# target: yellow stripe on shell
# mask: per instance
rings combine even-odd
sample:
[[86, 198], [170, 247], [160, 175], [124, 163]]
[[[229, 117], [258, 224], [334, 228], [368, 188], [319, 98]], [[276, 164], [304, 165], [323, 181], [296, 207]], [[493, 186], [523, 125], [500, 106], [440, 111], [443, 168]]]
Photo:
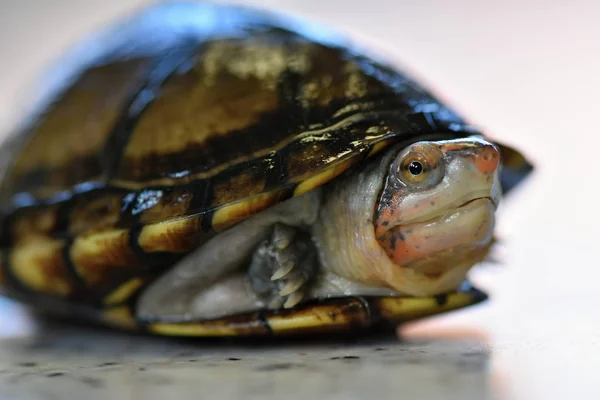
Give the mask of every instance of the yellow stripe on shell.
[[119, 269], [126, 271], [135, 271], [139, 266], [139, 261], [129, 246], [129, 231], [124, 229], [93, 233], [88, 235], [79, 236], [75, 239], [70, 249], [70, 255], [73, 265], [80, 277], [90, 285], [100, 285], [111, 282], [105, 282], [106, 279], [110, 277], [110, 270]]
[[386, 320], [397, 323], [418, 319], [443, 313], [476, 304], [484, 300], [484, 295], [478, 292], [455, 292], [445, 296], [442, 302], [439, 298], [433, 297], [384, 297], [375, 299], [380, 316]]
[[65, 297], [69, 295], [73, 289], [73, 283], [65, 268], [62, 255], [63, 241], [39, 236], [35, 236], [24, 242], [18, 243], [10, 250], [9, 257], [9, 266], [15, 278], [22, 284], [30, 289], [44, 293]]
[[138, 244], [144, 251], [149, 253], [156, 252], [163, 252], [180, 253], [188, 251], [194, 244], [197, 235], [200, 230], [200, 222], [202, 217], [191, 217], [147, 225], [142, 228], [138, 238]]
[[243, 336], [252, 335], [265, 335], [269, 332], [262, 324], [259, 320], [249, 321], [245, 323], [237, 323], [234, 321], [229, 321], [225, 318], [220, 320], [197, 322], [199, 323], [155, 323], [148, 326], [149, 331], [154, 334], [170, 336], [181, 336], [185, 337], [190, 336], [219, 337]]
[[212, 220], [212, 226], [215, 231], [221, 231], [245, 219], [250, 216], [268, 208], [282, 200], [285, 190], [279, 189], [269, 192], [260, 194], [226, 206], [222, 207], [215, 211]]
[[324, 184], [330, 181], [348, 169], [360, 159], [359, 154], [348, 159], [335, 164], [329, 168], [304, 180], [299, 183], [294, 192], [294, 196], [299, 196]]
[[269, 324], [272, 331], [275, 335], [298, 334], [313, 332], [328, 332], [344, 330], [350, 330], [354, 328], [368, 327], [371, 322], [369, 313], [363, 303], [356, 299], [350, 299], [346, 304], [331, 304], [315, 305], [306, 309], [294, 311], [290, 316], [285, 313], [270, 315], [266, 319]]
[[355, 327], [367, 327], [370, 323], [368, 312], [363, 304], [355, 299], [351, 299], [347, 304], [327, 304], [311, 306], [305, 309], [292, 310], [266, 316], [266, 320], [270, 329], [266, 328], [256, 317], [250, 316], [242, 320], [236, 320], [235, 316], [230, 319], [226, 317], [218, 320], [204, 321], [193, 323], [152, 323], [148, 328], [153, 334], [172, 336], [233, 336], [266, 335], [270, 333], [277, 335], [292, 335], [306, 333], [328, 332], [350, 330]]
[[373, 146], [368, 155], [368, 157], [370, 157], [378, 153], [382, 150], [388, 147], [395, 140], [391, 139], [386, 139], [388, 140], [383, 140], [373, 145]]
[[[160, 335], [175, 336], [232, 336], [265, 335], [271, 332], [275, 335], [296, 335], [345, 331], [350, 331], [361, 328], [367, 328], [373, 323], [384, 321], [395, 323], [404, 322], [463, 308], [483, 301], [487, 297], [481, 292], [472, 291], [448, 294], [442, 303], [440, 299], [435, 297], [389, 297], [373, 298], [368, 300], [369, 304], [368, 309], [359, 299], [353, 298], [327, 304], [319, 304], [303, 308], [288, 310], [266, 315], [266, 320], [269, 325], [270, 330], [266, 329], [258, 319], [254, 321], [249, 317], [242, 321], [235, 321], [236, 317], [225, 317], [219, 320], [205, 321], [194, 323], [154, 323], [149, 326], [150, 332]], [[372, 320], [371, 309], [375, 311], [376, 319]]]
[[146, 282], [141, 278], [135, 278], [126, 282], [121, 285], [107, 296], [106, 296], [104, 300], [104, 304], [108, 306], [122, 303], [126, 301]]

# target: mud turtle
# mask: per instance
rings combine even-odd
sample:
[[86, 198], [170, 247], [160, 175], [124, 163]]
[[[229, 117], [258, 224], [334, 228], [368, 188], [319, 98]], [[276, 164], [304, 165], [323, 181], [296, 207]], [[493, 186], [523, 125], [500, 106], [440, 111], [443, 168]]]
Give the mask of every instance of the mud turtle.
[[197, 3], [177, 3], [150, 8], [85, 42], [60, 64], [52, 79], [59, 82], [19, 131], [2, 147], [0, 281], [6, 294], [45, 311], [168, 336], [290, 334], [343, 330], [405, 321], [471, 305], [485, 299], [485, 294], [463, 283], [469, 268], [486, 257], [493, 240], [494, 214], [502, 189], [505, 193], [522, 180], [532, 168], [518, 152], [487, 139], [406, 75], [322, 26], [247, 8]]

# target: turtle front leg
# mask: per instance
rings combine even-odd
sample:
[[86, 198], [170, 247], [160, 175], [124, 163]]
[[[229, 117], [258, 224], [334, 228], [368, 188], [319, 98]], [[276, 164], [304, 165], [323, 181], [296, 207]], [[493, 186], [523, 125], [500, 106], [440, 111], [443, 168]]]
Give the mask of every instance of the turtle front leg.
[[260, 244], [254, 252], [249, 269], [249, 276], [252, 287], [255, 292], [271, 309], [290, 308], [299, 303], [303, 298], [308, 285], [317, 272], [318, 262], [316, 248], [309, 234], [297, 228], [277, 223], [274, 227], [271, 237]]

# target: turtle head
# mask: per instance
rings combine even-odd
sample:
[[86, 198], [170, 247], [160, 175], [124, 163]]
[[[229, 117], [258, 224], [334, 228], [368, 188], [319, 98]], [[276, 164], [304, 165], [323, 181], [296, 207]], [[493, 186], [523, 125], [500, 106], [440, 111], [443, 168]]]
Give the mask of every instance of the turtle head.
[[415, 295], [428, 295], [456, 288], [463, 280], [468, 270], [477, 262], [486, 257], [493, 239], [494, 216], [501, 194], [499, 175], [500, 154], [496, 146], [478, 137], [444, 141], [424, 141], [413, 144], [400, 151], [392, 160], [377, 204], [374, 218], [375, 238], [391, 262], [381, 263], [381, 270], [377, 273], [386, 284], [404, 293]]

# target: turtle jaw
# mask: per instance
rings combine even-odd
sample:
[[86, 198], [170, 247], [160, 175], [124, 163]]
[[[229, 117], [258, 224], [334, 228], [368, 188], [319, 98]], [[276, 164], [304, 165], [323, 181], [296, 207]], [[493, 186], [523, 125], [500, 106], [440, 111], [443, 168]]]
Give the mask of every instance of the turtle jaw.
[[[489, 244], [492, 240], [495, 221], [495, 215], [500, 199], [500, 192], [496, 173], [491, 182], [471, 176], [470, 185], [447, 185], [430, 196], [409, 196], [402, 198], [396, 219], [392, 223], [376, 225], [376, 234], [377, 240], [392, 263], [403, 269], [410, 268], [415, 269], [431, 277], [440, 276], [458, 262], [472, 265], [484, 258]], [[487, 249], [482, 253], [481, 248]]]
[[463, 209], [467, 209], [474, 203], [480, 204], [487, 200], [492, 207], [494, 212], [498, 208], [500, 195], [496, 193], [490, 193], [490, 189], [482, 189], [460, 197], [439, 209], [434, 209], [427, 213], [426, 213], [401, 220], [401, 222], [393, 226], [389, 226], [383, 231], [385, 232], [404, 226], [408, 226], [416, 224], [425, 224], [430, 222], [434, 222], [447, 215]]
[[[388, 282], [393, 286], [399, 280], [405, 292], [404, 278], [397, 275], [410, 270], [421, 275], [437, 287], [442, 286], [450, 290], [462, 280], [470, 267], [487, 256], [493, 235], [495, 205], [489, 197], [472, 199], [458, 208], [450, 209], [431, 219], [395, 226], [378, 239], [388, 257], [398, 267], [389, 272], [392, 276]], [[412, 294], [431, 285], [427, 284], [421, 289], [417, 287], [410, 290]]]

